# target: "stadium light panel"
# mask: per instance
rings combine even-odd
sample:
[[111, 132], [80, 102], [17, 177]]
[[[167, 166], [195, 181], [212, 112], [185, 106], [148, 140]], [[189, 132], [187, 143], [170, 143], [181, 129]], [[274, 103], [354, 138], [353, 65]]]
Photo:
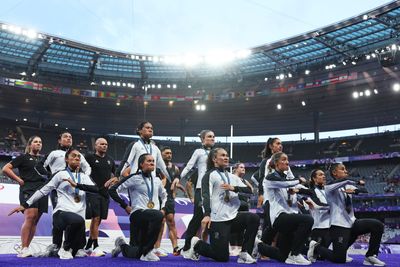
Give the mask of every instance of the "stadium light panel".
[[56, 127], [60, 126], [56, 123], [53, 125]]
[[352, 96], [355, 100], [356, 99], [359, 97], [359, 93], [357, 92], [353, 92]]
[[285, 76], [283, 73], [279, 75], [279, 79], [283, 80]]
[[177, 87], [176, 83], [175, 85], [174, 83], [172, 86], [173, 89], [176, 89]]
[[159, 83], [157, 86], [158, 89], [161, 89], [162, 87], [161, 83], [160, 85]]
[[306, 106], [306, 102], [304, 101], [301, 102], [302, 106]]
[[112, 86], [116, 86], [116, 82], [112, 82]]
[[368, 15], [366, 14], [364, 15], [363, 16], [363, 20], [368, 20]]
[[372, 90], [374, 91], [374, 94], [378, 94], [378, 90], [376, 89]]
[[305, 74], [308, 75], [310, 74], [310, 70], [305, 70]]
[[121, 84], [122, 83], [118, 82], [115, 84], [119, 87]]
[[245, 50], [240, 50], [235, 53], [235, 57], [238, 59], [241, 59], [246, 58], [251, 55], [251, 50], [247, 50], [249, 49]]
[[397, 50], [397, 45], [396, 44], [392, 44], [391, 49], [395, 51]]
[[87, 103], [86, 99], [85, 101], [84, 99], [83, 104], [86, 105]]
[[83, 127], [82, 126], [81, 130], [84, 131], [87, 129]]
[[29, 30], [28, 30], [23, 34], [26, 36], [31, 39], [37, 38], [38, 36], [37, 32], [31, 29]]
[[400, 84], [399, 83], [395, 83], [392, 88], [394, 88], [392, 89], [396, 92], [399, 92], [400, 90]]
[[282, 105], [281, 104], [277, 104], [277, 106], [276, 106], [278, 110], [281, 110], [282, 109]]
[[371, 91], [368, 89], [364, 91], [365, 96], [369, 97], [371, 95]]

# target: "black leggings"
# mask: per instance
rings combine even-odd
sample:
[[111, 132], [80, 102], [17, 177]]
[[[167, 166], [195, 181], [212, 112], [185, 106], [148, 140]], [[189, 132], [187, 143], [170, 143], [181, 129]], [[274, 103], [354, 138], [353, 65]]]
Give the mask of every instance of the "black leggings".
[[85, 233], [85, 221], [82, 217], [75, 213], [62, 211], [57, 211], [53, 216], [53, 226], [61, 231], [65, 231], [65, 238], [64, 242], [63, 247], [66, 250], [72, 249], [72, 254], [75, 255], [78, 250], [83, 248], [86, 242]]
[[[329, 247], [332, 242], [330, 234], [330, 228], [316, 228], [311, 231], [311, 239], [320, 243], [320, 246], [327, 248]], [[317, 253], [315, 253], [317, 259], [320, 260], [324, 260], [324, 259], [321, 255], [317, 255]]]
[[354, 243], [358, 236], [364, 234], [369, 233], [371, 234], [369, 244], [369, 248], [366, 254], [366, 257], [379, 254], [379, 248], [384, 229], [384, 225], [379, 220], [373, 219], [357, 219], [353, 224], [352, 228], [347, 228], [336, 226], [331, 226], [330, 233], [333, 245], [333, 250], [330, 250], [322, 246], [316, 246], [316, 252], [324, 258], [332, 262], [337, 263], [346, 263], [346, 256], [348, 248]]
[[271, 223], [270, 214], [270, 204], [268, 200], [264, 203], [263, 207], [264, 211], [264, 217], [263, 221], [264, 221], [262, 229], [262, 235], [261, 239], [265, 244], [270, 245], [274, 239], [275, 235], [276, 237], [277, 231], [272, 227]]
[[287, 258], [290, 252], [293, 255], [298, 255], [302, 249], [311, 231], [311, 228], [313, 224], [313, 219], [310, 215], [298, 214], [293, 214], [281, 213], [275, 221], [273, 227], [278, 233], [278, 238], [276, 247], [272, 247], [268, 245], [260, 242], [258, 248], [261, 255], [265, 256], [270, 257], [279, 261], [284, 262]]
[[201, 200], [201, 189], [195, 189], [194, 202], [194, 207], [193, 216], [188, 226], [186, 231], [185, 244], [183, 248], [184, 252], [190, 248], [190, 244], [192, 237], [194, 237], [197, 233], [197, 232], [201, 225], [201, 222], [204, 216], [203, 213], [202, 205]]
[[145, 255], [152, 250], [156, 242], [161, 228], [161, 224], [163, 219], [163, 215], [161, 211], [157, 210], [149, 209], [144, 210], [138, 210], [130, 215], [131, 235], [130, 234], [131, 239], [134, 238], [134, 240], [130, 240], [130, 245], [125, 244], [121, 246], [123, 256], [129, 258], [140, 258], [141, 255]]
[[229, 242], [231, 233], [239, 233], [244, 232], [244, 237], [242, 247], [242, 252], [252, 253], [255, 239], [259, 224], [259, 216], [249, 212], [240, 212], [233, 220], [221, 222], [211, 222], [209, 233], [210, 233], [210, 244], [203, 241], [199, 241], [194, 248], [195, 252], [203, 256], [208, 257], [220, 262], [225, 262], [229, 261]]

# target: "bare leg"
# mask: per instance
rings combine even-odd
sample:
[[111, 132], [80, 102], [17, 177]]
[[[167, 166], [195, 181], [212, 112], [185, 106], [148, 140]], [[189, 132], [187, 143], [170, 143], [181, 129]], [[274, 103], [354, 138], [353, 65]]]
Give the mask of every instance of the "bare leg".
[[173, 248], [177, 247], [177, 232], [175, 224], [174, 215], [173, 213], [167, 215], [166, 220], [169, 231], [169, 237], [171, 241], [172, 245]]
[[32, 228], [37, 220], [38, 214], [38, 209], [36, 208], [29, 208], [24, 211], [24, 217], [25, 219], [23, 224], [21, 228], [21, 239], [22, 247], [29, 247], [31, 241], [33, 237], [33, 234], [31, 234]]
[[161, 228], [159, 233], [158, 238], [154, 246], [154, 248], [160, 248], [161, 244], [162, 236], [164, 231], [165, 223], [166, 220], [165, 217], [164, 217], [161, 224]]

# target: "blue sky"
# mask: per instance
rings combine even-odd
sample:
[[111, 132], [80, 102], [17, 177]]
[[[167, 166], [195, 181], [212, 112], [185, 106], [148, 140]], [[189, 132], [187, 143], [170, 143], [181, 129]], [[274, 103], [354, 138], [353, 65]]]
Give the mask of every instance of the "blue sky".
[[221, 49], [234, 50], [249, 48], [294, 36], [359, 14], [389, 2], [388, 0], [337, 0], [333, 1], [319, 0], [200, 0], [101, 0], [1, 0], [0, 21], [24, 27], [105, 48], [132, 53], [141, 53], [159, 55], [169, 55], [189, 53], [204, 54]]

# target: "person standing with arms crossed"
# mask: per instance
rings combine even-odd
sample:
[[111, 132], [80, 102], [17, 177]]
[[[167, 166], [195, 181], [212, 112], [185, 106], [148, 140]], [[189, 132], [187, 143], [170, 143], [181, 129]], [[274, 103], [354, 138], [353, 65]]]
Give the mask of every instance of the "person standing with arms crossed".
[[92, 171], [90, 176], [99, 189], [99, 194], [92, 194], [88, 193], [86, 196], [87, 202], [86, 215], [86, 219], [91, 219], [90, 230], [90, 234], [85, 250], [90, 250], [93, 244], [93, 252], [89, 255], [97, 257], [105, 255], [104, 251], [98, 246], [99, 227], [102, 220], [107, 219], [109, 204], [109, 196], [107, 187], [114, 177], [115, 171], [115, 164], [113, 158], [107, 155], [108, 143], [106, 139], [102, 138], [98, 138], [95, 142], [95, 153], [85, 155], [85, 157], [90, 166]]

